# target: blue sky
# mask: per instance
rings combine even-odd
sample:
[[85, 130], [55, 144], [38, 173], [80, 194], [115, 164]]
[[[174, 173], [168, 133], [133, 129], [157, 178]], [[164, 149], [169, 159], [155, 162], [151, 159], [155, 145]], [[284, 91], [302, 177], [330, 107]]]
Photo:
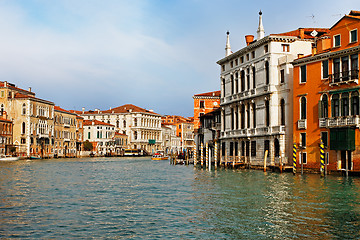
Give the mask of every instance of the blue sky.
[[235, 51], [245, 46], [244, 36], [248, 34], [256, 35], [258, 23], [258, 11], [262, 10], [265, 35], [284, 32], [303, 27], [330, 27], [345, 14], [352, 10], [360, 10], [358, 0], [327, 1], [323, 0], [312, 1], [308, 0], [290, 2], [277, 0], [267, 1], [248, 1], [236, 0], [222, 1], [200, 0], [60, 0], [0, 0], [0, 79], [9, 81], [22, 88], [31, 87], [38, 97], [51, 101], [65, 109], [107, 109], [129, 103], [163, 114], [193, 116], [193, 94], [217, 90], [220, 86], [219, 78], [220, 70], [216, 62], [224, 56], [225, 51], [226, 31], [230, 31], [231, 50]]

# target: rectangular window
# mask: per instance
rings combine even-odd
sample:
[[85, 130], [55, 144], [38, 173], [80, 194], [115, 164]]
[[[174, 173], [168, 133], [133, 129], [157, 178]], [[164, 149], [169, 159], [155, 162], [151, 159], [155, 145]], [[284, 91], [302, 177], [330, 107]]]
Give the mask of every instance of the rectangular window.
[[300, 141], [300, 147], [302, 148], [306, 148], [306, 133], [300, 133], [300, 139], [301, 143]]
[[200, 108], [205, 108], [205, 101], [204, 100], [200, 100], [199, 105]]
[[233, 68], [233, 61], [231, 61], [230, 64], [230, 68]]
[[300, 83], [306, 83], [306, 79], [307, 81], [306, 77], [307, 73], [306, 75], [306, 65], [304, 65], [300, 67]]
[[244, 57], [242, 55], [240, 58], [240, 63], [243, 63], [244, 61]]
[[238, 63], [238, 59], [235, 59], [235, 64], [237, 67]]
[[246, 54], [246, 60], [249, 61], [249, 54]]
[[324, 145], [324, 147], [327, 147], [328, 145], [328, 132], [321, 132], [321, 139]]
[[286, 70], [282, 69], [280, 71], [280, 83], [284, 83], [285, 81], [285, 71]]
[[303, 163], [303, 164], [307, 164], [307, 156], [306, 152], [302, 152], [299, 154], [300, 158], [299, 160], [300, 164]]
[[281, 45], [282, 47], [282, 51], [285, 52], [290, 52], [290, 45], [288, 44], [283, 44]]
[[255, 51], [252, 51], [252, 58], [255, 58]]
[[269, 49], [268, 50], [268, 45], [265, 45], [264, 48], [264, 52], [267, 53], [268, 53]]
[[225, 71], [225, 65], [222, 65], [222, 71]]
[[350, 33], [350, 43], [358, 42], [357, 41], [357, 29], [353, 29], [355, 30], [351, 30]]
[[4, 91], [1, 91], [1, 96], [2, 98], [6, 95], [4, 95]]
[[265, 140], [264, 143], [264, 153], [265, 153], [267, 149], [268, 151], [267, 157], [268, 155], [269, 157], [270, 151], [270, 141], [269, 140]]
[[256, 156], [256, 141], [251, 141], [251, 156]]
[[341, 35], [336, 35], [336, 37], [335, 35], [333, 39], [334, 43], [333, 46], [335, 47], [339, 47], [341, 44]]
[[324, 60], [323, 62], [322, 60], [322, 78], [325, 79], [329, 77], [329, 62], [328, 60]]

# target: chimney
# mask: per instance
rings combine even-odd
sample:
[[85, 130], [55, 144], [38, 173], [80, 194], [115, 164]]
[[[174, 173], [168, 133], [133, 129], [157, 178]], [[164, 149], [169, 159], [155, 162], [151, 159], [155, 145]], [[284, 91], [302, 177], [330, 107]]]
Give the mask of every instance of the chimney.
[[7, 87], [7, 81], [4, 81], [4, 87]]
[[249, 46], [252, 41], [253, 43], [254, 39], [254, 35], [246, 35], [245, 38], [247, 47], [248, 46]]
[[85, 107], [82, 107], [82, 112], [84, 115], [85, 109]]
[[15, 92], [12, 91], [11, 94], [11, 95], [12, 100], [15, 96]]
[[299, 35], [300, 39], [304, 39], [304, 29], [303, 28], [299, 28]]
[[28, 90], [30, 93], [32, 89], [31, 88], [30, 86], [28, 89]]
[[331, 40], [329, 36], [325, 36], [320, 38], [317, 40], [316, 48], [317, 46], [317, 52], [321, 52], [323, 51], [331, 48]]

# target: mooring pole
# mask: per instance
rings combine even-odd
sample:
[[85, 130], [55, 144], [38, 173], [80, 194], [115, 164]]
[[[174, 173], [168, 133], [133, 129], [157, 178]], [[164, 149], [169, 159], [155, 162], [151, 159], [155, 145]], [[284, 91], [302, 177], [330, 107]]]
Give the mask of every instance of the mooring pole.
[[294, 143], [293, 146], [293, 173], [295, 176], [296, 172], [296, 143]]
[[324, 150], [324, 145], [321, 139], [320, 146], [320, 157], [321, 169], [320, 167], [321, 176], [324, 177], [325, 175], [325, 170], [324, 155], [325, 155]]
[[266, 172], [266, 164], [268, 152], [268, 150], [265, 151], [264, 162], [264, 172]]

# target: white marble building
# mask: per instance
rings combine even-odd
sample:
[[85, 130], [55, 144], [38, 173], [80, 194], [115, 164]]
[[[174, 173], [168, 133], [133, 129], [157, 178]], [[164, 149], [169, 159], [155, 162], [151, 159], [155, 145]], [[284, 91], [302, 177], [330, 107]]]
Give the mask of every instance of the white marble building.
[[[225, 53], [225, 57], [217, 62], [221, 68], [221, 124], [221, 151], [222, 161], [235, 158], [244, 160], [253, 165], [264, 165], [265, 149], [269, 152], [267, 164], [271, 165], [278, 164], [280, 160], [285, 164], [290, 163], [292, 152], [292, 94], [293, 68], [291, 62], [302, 55], [308, 55], [312, 53], [313, 37], [309, 34], [315, 29], [307, 29], [301, 28], [290, 32], [265, 36], [262, 21], [262, 13], [259, 12], [259, 24], [256, 41], [252, 35], [245, 36], [247, 46], [233, 53], [231, 51], [228, 32]], [[316, 29], [318, 36], [327, 31], [323, 29]]]

